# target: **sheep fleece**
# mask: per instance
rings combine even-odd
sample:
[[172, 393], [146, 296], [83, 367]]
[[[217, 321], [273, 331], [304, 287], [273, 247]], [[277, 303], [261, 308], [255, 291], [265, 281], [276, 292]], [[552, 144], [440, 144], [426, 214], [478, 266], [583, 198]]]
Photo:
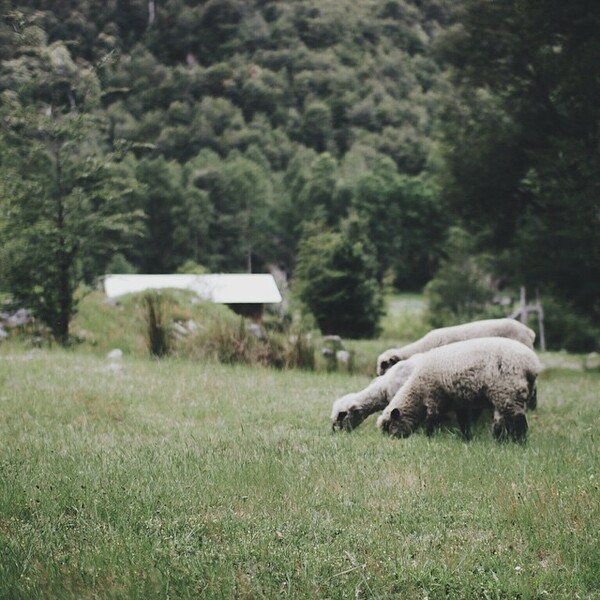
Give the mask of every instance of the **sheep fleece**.
[[[525, 406], [531, 395], [535, 393], [535, 380], [542, 367], [535, 353], [524, 345], [511, 339], [494, 337], [469, 340], [455, 343], [431, 350], [420, 357], [408, 380], [392, 399], [378, 420], [379, 428], [394, 435], [408, 435], [425, 423], [429, 434], [433, 425], [449, 411], [459, 412], [490, 406], [494, 409], [493, 433], [498, 439], [507, 431], [516, 439], [522, 438], [526, 431]], [[460, 427], [467, 436], [470, 426], [466, 423]], [[524, 428], [524, 432], [515, 431], [515, 427]]]
[[488, 337], [501, 337], [515, 340], [532, 349], [536, 333], [525, 325], [513, 319], [506, 318], [476, 321], [449, 327], [434, 329], [418, 340], [403, 347], [390, 349], [379, 355], [377, 362], [377, 375], [383, 375], [393, 364], [406, 359], [417, 353], [422, 353], [447, 344], [470, 339]]

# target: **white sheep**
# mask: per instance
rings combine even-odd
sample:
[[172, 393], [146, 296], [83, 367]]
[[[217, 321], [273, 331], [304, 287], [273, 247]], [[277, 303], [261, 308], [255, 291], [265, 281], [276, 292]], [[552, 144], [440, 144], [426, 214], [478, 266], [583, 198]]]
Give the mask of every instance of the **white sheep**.
[[[419, 340], [401, 348], [390, 349], [379, 356], [378, 363], [378, 372], [380, 376], [372, 381], [367, 387], [359, 392], [347, 394], [334, 402], [331, 415], [332, 427], [334, 431], [338, 429], [349, 431], [359, 426], [369, 415], [384, 409], [399, 389], [406, 381], [418, 357], [425, 351], [462, 340], [485, 337], [501, 337], [513, 339], [532, 349], [535, 336], [533, 331], [519, 322], [512, 319], [491, 319], [433, 330]], [[527, 408], [536, 409], [535, 395], [529, 400]], [[398, 365], [403, 365], [401, 369]]]
[[383, 375], [374, 379], [368, 386], [359, 392], [346, 394], [335, 401], [332, 408], [331, 418], [333, 430], [340, 429], [350, 431], [358, 426], [370, 415], [385, 408], [401, 386], [407, 381], [414, 367], [421, 355], [417, 354], [409, 359], [395, 364]]
[[526, 405], [536, 394], [536, 378], [542, 367], [535, 353], [523, 344], [510, 339], [495, 337], [468, 340], [447, 345], [424, 353], [415, 364], [407, 381], [398, 391], [378, 419], [377, 424], [382, 431], [397, 437], [406, 437], [423, 425], [428, 435], [432, 434], [449, 412], [454, 412], [463, 435], [469, 440], [471, 433], [470, 426], [474, 415], [487, 408], [493, 409], [492, 434], [498, 441], [509, 436], [517, 442], [526, 438], [528, 427], [525, 411]]
[[535, 333], [525, 325], [513, 319], [506, 318], [476, 321], [449, 327], [434, 329], [418, 340], [412, 343], [399, 348], [392, 348], [379, 355], [377, 362], [377, 374], [382, 375], [393, 365], [400, 361], [405, 360], [417, 353], [421, 353], [451, 343], [475, 338], [490, 337], [501, 337], [515, 340], [532, 349], [535, 338]]

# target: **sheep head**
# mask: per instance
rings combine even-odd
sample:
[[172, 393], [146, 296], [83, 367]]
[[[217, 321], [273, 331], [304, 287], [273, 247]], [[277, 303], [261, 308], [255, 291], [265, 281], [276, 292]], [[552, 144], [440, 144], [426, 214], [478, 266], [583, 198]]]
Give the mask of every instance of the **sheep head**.
[[400, 361], [400, 358], [397, 354], [395, 349], [390, 349], [379, 355], [377, 362], [377, 375], [379, 376], [383, 375], [394, 365]]
[[403, 415], [398, 408], [394, 408], [390, 411], [385, 411], [379, 418], [377, 423], [379, 428], [385, 433], [393, 437], [407, 437], [411, 435], [414, 429], [411, 419], [407, 418], [407, 415]]
[[365, 415], [364, 411], [356, 408], [348, 408], [338, 411], [332, 418], [332, 431], [351, 431], [363, 422], [368, 415]]

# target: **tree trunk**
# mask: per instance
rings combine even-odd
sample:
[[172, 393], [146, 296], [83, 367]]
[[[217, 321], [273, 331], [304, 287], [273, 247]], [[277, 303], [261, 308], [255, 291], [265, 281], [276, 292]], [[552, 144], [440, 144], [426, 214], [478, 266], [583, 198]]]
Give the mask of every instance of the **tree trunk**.
[[52, 328], [57, 339], [61, 345], [66, 346], [69, 340], [69, 325], [72, 303], [72, 295], [70, 283], [70, 274], [71, 260], [66, 246], [65, 231], [65, 202], [64, 195], [62, 165], [60, 151], [60, 142], [57, 142], [55, 148], [56, 182], [56, 223], [58, 231], [58, 241], [59, 247], [57, 259], [58, 263], [58, 309], [55, 321]]

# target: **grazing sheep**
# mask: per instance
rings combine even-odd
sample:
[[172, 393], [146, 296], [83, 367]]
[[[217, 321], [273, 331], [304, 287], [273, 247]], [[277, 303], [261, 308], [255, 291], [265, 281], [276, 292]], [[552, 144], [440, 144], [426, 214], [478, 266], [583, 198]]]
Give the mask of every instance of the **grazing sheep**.
[[[434, 330], [415, 342], [401, 348], [391, 349], [381, 354], [378, 360], [378, 373], [380, 377], [376, 378], [362, 391], [345, 395], [334, 402], [331, 415], [332, 429], [350, 431], [360, 425], [369, 415], [385, 408], [393, 397], [408, 378], [416, 361], [424, 351], [466, 339], [486, 337], [501, 337], [513, 339], [524, 344], [529, 348], [533, 348], [535, 333], [523, 324], [512, 319], [491, 319]], [[536, 408], [536, 398], [534, 394], [528, 401], [527, 408], [532, 410]], [[402, 368], [395, 367], [403, 364]]]
[[430, 436], [451, 410], [455, 413], [461, 431], [468, 440], [471, 436], [470, 427], [473, 415], [486, 408], [491, 408], [494, 414], [492, 428], [493, 437], [500, 440], [510, 436], [515, 442], [525, 439], [528, 427], [525, 411], [526, 403], [536, 395], [536, 378], [542, 368], [535, 353], [523, 344], [510, 339], [495, 337], [468, 340], [447, 345], [424, 353], [414, 366], [407, 382], [401, 387], [380, 416], [377, 423], [381, 430], [393, 436], [407, 437], [422, 425]]
[[505, 318], [501, 319], [492, 319], [477, 321], [449, 327], [434, 329], [418, 340], [403, 347], [390, 349], [384, 352], [378, 357], [377, 366], [377, 374], [382, 375], [393, 365], [400, 361], [407, 359], [417, 353], [421, 353], [451, 343], [475, 338], [490, 337], [501, 337], [515, 340], [532, 349], [535, 338], [535, 333], [525, 325], [513, 319]]
[[335, 401], [332, 408], [331, 418], [333, 432], [337, 429], [350, 431], [358, 426], [371, 414], [384, 409], [400, 388], [408, 379], [416, 363], [422, 355], [418, 354], [409, 359], [395, 364], [382, 376], [376, 378], [364, 389], [359, 392], [345, 395]]

